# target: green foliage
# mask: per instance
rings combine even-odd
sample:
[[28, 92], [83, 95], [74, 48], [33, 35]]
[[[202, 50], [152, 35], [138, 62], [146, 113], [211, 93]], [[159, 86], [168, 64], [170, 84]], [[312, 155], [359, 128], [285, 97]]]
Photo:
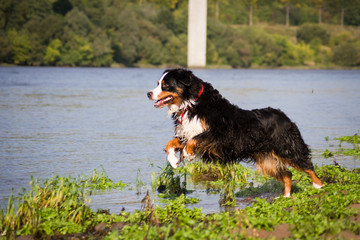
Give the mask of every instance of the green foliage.
[[55, 39], [51, 41], [46, 50], [45, 55], [43, 60], [46, 65], [53, 65], [58, 61], [60, 60], [60, 56], [61, 56], [60, 52], [60, 48], [62, 45], [61, 41], [59, 39]]
[[313, 39], [317, 38], [320, 39], [322, 44], [326, 44], [329, 42], [330, 36], [328, 32], [324, 28], [319, 25], [306, 23], [300, 26], [297, 31], [296, 36], [298, 42], [304, 41], [306, 43], [310, 43]]
[[175, 172], [175, 171], [168, 163], [161, 171], [161, 172], [157, 178], [152, 180], [157, 182], [156, 183], [157, 189], [160, 193], [165, 194], [162, 196], [174, 196], [174, 195], [178, 196], [182, 194], [187, 192], [186, 187], [186, 173], [184, 172], [179, 174]]
[[336, 64], [344, 66], [359, 66], [360, 64], [360, 41], [351, 42], [349, 41], [345, 41], [347, 42], [343, 42], [337, 46], [334, 50], [333, 60]]
[[26, 64], [27, 60], [29, 59], [29, 55], [31, 48], [31, 43], [29, 37], [27, 33], [23, 32], [18, 33], [16, 30], [9, 30], [8, 33], [8, 38], [11, 43], [11, 47], [13, 55], [13, 62], [16, 64]]
[[[40, 235], [52, 235], [56, 232], [63, 234], [83, 232], [93, 221], [88, 220], [95, 215], [88, 206], [90, 200], [87, 196], [87, 191], [92, 190], [121, 189], [127, 185], [120, 181], [115, 183], [105, 175], [104, 169], [99, 173], [95, 169], [90, 177], [79, 176], [78, 178], [66, 177], [57, 177], [46, 179], [41, 182], [32, 178], [30, 191], [24, 191], [19, 197], [9, 196], [8, 205], [6, 212], [0, 211], [0, 235], [10, 237], [15, 230], [17, 235], [37, 234]], [[15, 207], [15, 201], [17, 201], [17, 207]]]
[[[182, 0], [115, 0], [111, 1], [91, 0], [3, 0], [0, 9], [0, 64], [76, 66], [108, 66], [115, 65], [147, 67], [152, 66], [187, 66], [187, 47], [188, 1]], [[360, 44], [358, 40], [359, 32], [355, 27], [337, 28], [333, 25], [317, 25], [319, 3], [323, 8], [323, 22], [338, 24], [340, 8], [346, 7], [344, 23], [356, 26], [360, 24], [358, 14], [354, 14], [360, 7], [360, 1], [350, 3], [335, 1], [326, 2], [310, 1], [299, 3], [279, 1], [251, 1], [247, 0], [235, 1], [224, 0], [218, 1], [212, 0], [208, 2], [207, 51], [207, 64], [218, 66], [226, 65], [235, 68], [295, 66], [325, 67], [344, 66], [356, 67], [360, 65], [359, 52]], [[290, 5], [290, 25], [304, 24], [298, 27], [285, 28], [284, 23], [287, 3]], [[250, 5], [253, 10], [253, 26], [248, 28]], [[54, 41], [61, 41], [61, 48], [54, 47]], [[297, 36], [298, 44], [294, 43]]]
[[84, 183], [84, 187], [89, 189], [92, 190], [101, 190], [116, 189], [120, 190], [129, 184], [126, 184], [121, 181], [114, 183], [106, 174], [105, 170], [102, 167], [102, 171], [99, 173], [95, 168], [93, 171], [91, 176], [86, 178], [85, 179], [83, 183]]
[[[161, 207], [151, 204], [151, 198], [143, 210], [138, 210], [133, 213], [122, 212], [117, 215], [104, 211], [93, 212], [87, 205], [89, 201], [86, 190], [93, 184], [102, 186], [112, 181], [106, 176], [104, 170], [99, 173], [95, 169], [90, 177], [82, 176], [75, 178], [57, 176], [53, 178], [46, 179], [41, 183], [37, 180], [32, 179], [30, 192], [25, 192], [18, 197], [10, 196], [8, 206], [5, 211], [0, 210], [0, 228], [1, 236], [5, 238], [22, 235], [31, 235], [37, 238], [76, 238], [134, 239], [246, 239], [258, 236], [260, 232], [270, 237], [278, 237], [273, 230], [282, 225], [287, 228], [286, 239], [342, 239], [341, 233], [346, 232], [350, 238], [356, 237], [360, 230], [357, 220], [359, 216], [358, 210], [354, 208], [360, 203], [360, 175], [358, 169], [350, 170], [337, 166], [327, 166], [316, 168], [316, 174], [327, 184], [321, 189], [313, 189], [310, 178], [302, 173], [292, 169], [296, 190], [289, 199], [281, 197], [270, 201], [264, 199], [256, 198], [250, 206], [232, 211], [204, 215], [199, 208], [187, 208], [188, 204], [198, 200], [189, 198], [182, 194], [174, 198], [162, 200], [165, 205]], [[279, 189], [279, 184], [271, 181], [261, 187], [251, 187], [244, 196], [252, 196]], [[99, 223], [106, 223], [106, 229], [100, 234], [94, 228]], [[354, 141], [355, 138], [347, 138], [343, 141]], [[113, 228], [118, 222], [123, 227]], [[235, 173], [231, 173], [232, 177], [236, 177]], [[193, 167], [194, 172], [199, 168]], [[18, 200], [17, 208], [14, 203]], [[216, 172], [223, 171], [216, 168]], [[186, 170], [182, 168], [179, 173]], [[222, 176], [228, 175], [219, 173]]]
[[71, 66], [87, 66], [91, 65], [91, 62], [93, 58], [93, 51], [91, 43], [90, 43], [84, 38], [74, 34], [70, 41], [67, 42], [62, 48], [62, 52], [60, 60], [60, 64], [62, 65]]
[[[325, 158], [331, 157], [335, 155], [340, 155], [355, 156], [360, 157], [360, 148], [359, 150], [360, 136], [357, 134], [352, 135], [354, 136], [344, 136], [334, 139], [340, 141], [339, 146], [339, 150], [334, 153], [326, 149], [322, 154]], [[343, 142], [354, 145], [353, 146], [353, 148], [343, 148], [342, 145]]]
[[221, 191], [219, 203], [224, 206], [233, 206], [235, 203], [235, 196], [234, 191], [238, 188], [242, 188], [246, 186], [247, 176], [253, 172], [237, 163], [224, 165], [220, 163], [205, 163], [201, 161], [197, 161], [190, 164], [188, 164], [175, 170], [169, 165], [163, 168], [160, 174], [156, 180], [157, 181], [156, 185], [159, 192], [164, 193], [165, 196], [177, 196], [181, 194], [190, 192], [186, 188], [186, 182], [189, 177], [196, 184], [207, 184], [209, 189], [213, 191]]
[[[291, 198], [279, 198], [269, 202], [264, 199], [257, 198], [252, 205], [241, 210], [204, 215], [196, 208], [191, 210], [185, 207], [185, 199], [182, 194], [178, 199], [170, 200], [164, 208], [154, 207], [144, 212], [138, 212], [130, 215], [125, 222], [129, 223], [120, 231], [110, 232], [105, 239], [142, 239], [146, 238], [155, 239], [163, 238], [172, 239], [184, 238], [189, 239], [248, 239], [262, 231], [271, 236], [273, 229], [282, 224], [288, 227], [287, 239], [336, 239], [341, 232], [345, 231], [356, 236], [360, 229], [355, 219], [358, 213], [352, 208], [352, 204], [358, 204], [360, 198], [359, 175], [354, 174], [350, 171], [333, 166], [325, 166], [315, 170], [321, 178], [328, 179], [333, 178], [334, 180], [322, 189], [315, 189], [309, 185], [310, 179], [298, 176], [303, 174], [294, 172], [294, 176], [298, 184], [298, 191], [292, 194]], [[339, 176], [340, 170], [343, 176]], [[347, 181], [344, 176], [348, 176]]]

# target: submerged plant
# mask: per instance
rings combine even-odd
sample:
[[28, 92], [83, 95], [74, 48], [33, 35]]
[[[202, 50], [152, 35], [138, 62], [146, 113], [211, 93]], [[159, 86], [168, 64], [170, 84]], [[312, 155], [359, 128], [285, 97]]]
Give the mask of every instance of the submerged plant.
[[[346, 239], [341, 233], [346, 232], [349, 239], [356, 239], [360, 231], [360, 227], [357, 221], [359, 214], [353, 207], [360, 204], [360, 175], [355, 171], [351, 171], [335, 166], [324, 166], [316, 169], [317, 174], [328, 184], [322, 189], [314, 189], [311, 185], [310, 177], [292, 169], [293, 173], [298, 186], [297, 191], [289, 198], [280, 197], [269, 202], [265, 199], [256, 198], [252, 205], [241, 210], [203, 215], [198, 208], [189, 209], [185, 207], [186, 199], [184, 195], [169, 201], [163, 208], [157, 207], [151, 208], [152, 220], [144, 221], [146, 214], [139, 212], [130, 215], [126, 220], [129, 224], [120, 231], [112, 232], [107, 235], [106, 239], [234, 239], [253, 239], [262, 236], [267, 239], [283, 238], [290, 239]], [[332, 183], [327, 182], [326, 179], [332, 179]], [[276, 185], [272, 181], [270, 185]], [[279, 229], [284, 229], [280, 233]]]
[[[331, 157], [337, 154], [337, 155], [342, 154], [349, 156], [353, 156], [360, 157], [360, 151], [359, 147], [360, 139], [360, 135], [356, 134], [355, 134], [351, 136], [344, 136], [337, 138], [333, 138], [336, 140], [340, 141], [339, 146], [340, 149], [334, 153], [329, 151], [327, 149], [321, 154], [326, 158]], [[354, 145], [353, 146], [353, 148], [343, 148], [342, 145], [343, 142]]]
[[121, 181], [114, 183], [107, 175], [104, 169], [103, 167], [101, 172], [98, 172], [95, 168], [93, 171], [91, 176], [84, 181], [87, 183], [85, 187], [96, 190], [116, 189], [120, 190], [124, 187], [128, 185], [129, 184], [126, 184]]
[[136, 180], [136, 188], [138, 196], [140, 193], [141, 195], [141, 189], [144, 184], [141, 180], [141, 173], [140, 168], [138, 168]]
[[214, 163], [207, 163], [200, 161], [195, 161], [195, 162], [186, 164], [184, 167], [180, 167], [175, 170], [169, 165], [163, 168], [157, 180], [158, 191], [169, 195], [173, 194], [178, 195], [189, 192], [186, 188], [186, 179], [188, 174], [195, 184], [200, 183], [206, 183], [210, 188], [221, 192], [220, 201], [220, 205], [231, 206], [235, 205], [235, 198], [234, 191], [238, 188], [246, 187], [247, 177], [252, 171], [239, 164], [233, 163], [228, 164]]
[[166, 195], [176, 195], [178, 196], [182, 194], [187, 192], [186, 187], [186, 172], [179, 173], [177, 172], [168, 164], [162, 170], [157, 179], [157, 190], [161, 193], [165, 194]]

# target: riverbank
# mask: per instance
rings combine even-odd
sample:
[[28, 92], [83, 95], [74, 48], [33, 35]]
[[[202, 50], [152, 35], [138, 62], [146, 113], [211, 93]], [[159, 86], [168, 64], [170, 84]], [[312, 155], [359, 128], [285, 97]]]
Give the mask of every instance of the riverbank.
[[[114, 183], [102, 173], [95, 172], [89, 177], [84, 176], [76, 178], [57, 177], [43, 181], [42, 184], [32, 179], [32, 190], [17, 198], [10, 198], [8, 208], [0, 214], [0, 229], [2, 238], [19, 239], [156, 239], [176, 239], [183, 236], [189, 239], [212, 239], [235, 238], [246, 239], [250, 238], [303, 239], [317, 238], [356, 239], [360, 237], [360, 169], [348, 170], [337, 165], [328, 165], [316, 169], [317, 174], [327, 185], [319, 190], [312, 187], [309, 178], [301, 173], [293, 170], [294, 191], [291, 198], [277, 198], [269, 195], [265, 198], [255, 194], [250, 185], [240, 192], [253, 192], [247, 196], [243, 195], [242, 199], [251, 203], [249, 207], [211, 214], [203, 214], [200, 208], [191, 208], [191, 203], [197, 201], [182, 194], [163, 199], [163, 208], [154, 202], [150, 195], [146, 194], [142, 202], [142, 209], [132, 213], [123, 212], [117, 213], [112, 213], [106, 210], [92, 211], [87, 205], [91, 202], [89, 195], [91, 189], [105, 189], [116, 188], [120, 190], [125, 186], [121, 183]], [[268, 189], [265, 183], [257, 188]], [[16, 199], [20, 201], [15, 208]]]

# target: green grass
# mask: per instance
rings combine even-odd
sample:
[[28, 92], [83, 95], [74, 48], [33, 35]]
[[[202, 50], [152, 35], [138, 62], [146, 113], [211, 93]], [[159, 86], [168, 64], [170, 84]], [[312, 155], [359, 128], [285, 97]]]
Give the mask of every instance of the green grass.
[[[260, 236], [277, 237], [279, 227], [284, 227], [288, 230], [282, 233], [288, 239], [345, 239], [360, 235], [359, 211], [354, 209], [360, 202], [360, 169], [349, 170], [343, 167], [329, 165], [316, 168], [316, 172], [326, 185], [321, 189], [313, 189], [311, 179], [305, 174], [292, 169], [294, 187], [291, 198], [282, 198], [266, 199], [257, 197], [265, 193], [282, 191], [283, 186], [275, 181], [261, 176], [246, 168], [236, 165], [222, 167], [213, 165], [212, 169], [216, 174], [212, 173], [212, 181], [204, 180], [203, 184], [220, 181], [226, 184], [231, 184], [232, 191], [240, 190], [235, 194], [239, 197], [252, 197], [252, 204], [246, 208], [211, 214], [204, 214], [200, 208], [188, 208], [189, 204], [196, 203], [198, 199], [186, 197], [185, 175], [189, 172], [194, 175], [199, 174], [196, 179], [203, 173], [210, 174], [208, 166], [196, 162], [193, 166], [189, 164], [185, 167], [175, 170], [165, 167], [158, 177], [153, 177], [154, 182], [166, 185], [163, 193], [166, 197], [161, 200], [163, 207], [158, 206], [148, 195], [142, 209], [131, 213], [123, 212], [116, 214], [105, 211], [93, 212], [88, 206], [90, 200], [88, 193], [94, 189], [120, 189], [125, 186], [122, 182], [115, 183], [107, 177], [105, 171], [99, 172], [95, 170], [91, 176], [80, 176], [76, 178], [58, 176], [40, 181], [32, 179], [30, 191], [25, 191], [18, 197], [10, 196], [8, 208], [0, 212], [0, 238], [5, 239], [12, 239], [20, 235], [31, 235], [40, 239], [49, 238], [54, 235], [58, 238], [112, 239], [253, 239]], [[228, 183], [229, 177], [241, 179], [240, 184]], [[101, 223], [106, 224], [102, 231], [96, 230], [96, 226]], [[256, 186], [247, 183], [250, 178], [260, 184]], [[171, 188], [181, 188], [179, 192], [172, 193]], [[347, 237], [341, 237], [343, 233], [347, 233]], [[222, 188], [214, 184], [213, 188]], [[244, 173], [246, 178], [239, 176]]]
[[[326, 158], [331, 157], [338, 155], [342, 155], [351, 156], [360, 157], [360, 148], [359, 150], [360, 136], [357, 134], [355, 134], [351, 136], [343, 136], [338, 138], [334, 138], [334, 140], [338, 140], [339, 142], [339, 148], [337, 151], [333, 152], [332, 152], [327, 149], [321, 154]], [[348, 144], [353, 145], [353, 148], [343, 148], [342, 145], [344, 142]]]
[[104, 170], [100, 172], [94, 170], [91, 176], [80, 176], [76, 178], [56, 176], [45, 180], [41, 182], [33, 177], [30, 183], [31, 189], [28, 191], [23, 190], [23, 193], [16, 197], [12, 195], [9, 197], [7, 211], [0, 211], [0, 237], [9, 237], [13, 235], [52, 235], [56, 232], [63, 234], [84, 232], [91, 222], [94, 213], [88, 206], [90, 202], [90, 198], [88, 198], [88, 193], [93, 190], [121, 189], [127, 185], [120, 181], [115, 183], [107, 177]]
[[238, 188], [244, 188], [247, 184], [247, 179], [253, 172], [253, 171], [239, 164], [231, 164], [223, 165], [219, 163], [205, 163], [201, 161], [196, 161], [191, 163], [187, 163], [184, 167], [180, 167], [175, 170], [169, 165], [164, 167], [156, 180], [157, 182], [158, 190], [166, 195], [173, 195], [178, 196], [184, 193], [188, 193], [186, 186], [186, 179], [189, 178], [195, 184], [203, 184], [207, 185], [207, 189], [211, 189], [213, 191], [221, 192], [220, 204], [224, 206], [235, 206], [235, 196], [234, 191]]
[[[357, 214], [352, 205], [360, 202], [360, 176], [358, 171], [351, 171], [335, 166], [325, 166], [315, 169], [320, 177], [324, 179], [327, 184], [324, 188], [319, 190], [312, 188], [309, 178], [293, 170], [298, 190], [289, 198], [280, 197], [272, 202], [257, 198], [251, 206], [241, 210], [204, 215], [199, 209], [188, 210], [185, 205], [184, 194], [172, 201], [163, 208], [155, 207], [143, 213], [139, 212], [133, 215], [135, 217], [127, 221], [128, 225], [119, 232], [112, 232], [107, 235], [107, 239], [195, 239], [246, 239], [250, 228], [253, 231], [265, 231], [272, 232], [279, 224], [286, 224], [289, 229], [289, 239], [301, 239], [336, 238], [340, 233], [345, 231], [354, 236], [360, 234], [360, 224], [354, 220]], [[151, 220], [144, 221], [148, 215], [152, 216]]]

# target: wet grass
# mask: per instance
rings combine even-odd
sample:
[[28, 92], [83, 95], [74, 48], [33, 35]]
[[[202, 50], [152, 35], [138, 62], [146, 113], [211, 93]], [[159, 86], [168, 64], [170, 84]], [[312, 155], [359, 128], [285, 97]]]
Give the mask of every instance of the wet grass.
[[0, 210], [0, 229], [1, 237], [13, 238], [17, 235], [32, 235], [37, 236], [58, 234], [65, 234], [81, 232], [85, 231], [91, 222], [94, 214], [88, 206], [90, 202], [89, 194], [95, 190], [121, 189], [127, 185], [121, 182], [115, 183], [107, 177], [104, 169], [100, 172], [94, 170], [91, 176], [80, 176], [76, 178], [56, 176], [42, 181], [32, 178], [30, 184], [32, 188], [28, 191], [24, 191], [18, 196], [11, 195], [8, 200], [8, 206], [6, 211]]
[[[321, 189], [313, 189], [310, 177], [291, 168], [294, 185], [291, 198], [280, 197], [284, 187], [274, 180], [263, 177], [250, 169], [239, 165], [222, 166], [218, 165], [209, 166], [199, 161], [174, 170], [170, 167], [165, 167], [157, 177], [154, 173], [152, 187], [161, 191], [163, 207], [158, 206], [147, 192], [142, 202], [142, 208], [133, 213], [122, 212], [117, 214], [105, 210], [93, 211], [89, 206], [91, 192], [95, 190], [117, 189], [121, 190], [126, 185], [121, 182], [115, 183], [107, 177], [105, 171], [93, 171], [92, 176], [80, 176], [76, 178], [58, 176], [40, 181], [32, 178], [31, 189], [17, 196], [10, 196], [7, 209], [0, 211], [0, 231], [2, 239], [13, 239], [21, 235], [28, 235], [28, 239], [225, 239], [254, 239], [258, 238], [289, 239], [354, 239], [360, 237], [360, 169], [351, 170], [335, 165], [316, 167], [316, 173], [327, 185]], [[215, 191], [221, 191], [222, 199], [227, 187], [231, 193], [228, 201], [247, 199], [250, 204], [247, 208], [205, 215], [200, 208], [188, 207], [199, 200], [187, 196], [188, 192], [186, 183], [190, 181], [204, 185]]]
[[[323, 156], [327, 158], [335, 156], [343, 155], [350, 156], [360, 157], [360, 151], [359, 147], [360, 141], [360, 135], [357, 134], [357, 133], [351, 136], [342, 136], [338, 138], [335, 138], [333, 139], [339, 141], [339, 146], [338, 150], [334, 152], [330, 151], [327, 148], [322, 154]], [[343, 143], [346, 143], [351, 146], [352, 144], [353, 148], [344, 147], [342, 147]], [[328, 137], [324, 139], [328, 140]]]

